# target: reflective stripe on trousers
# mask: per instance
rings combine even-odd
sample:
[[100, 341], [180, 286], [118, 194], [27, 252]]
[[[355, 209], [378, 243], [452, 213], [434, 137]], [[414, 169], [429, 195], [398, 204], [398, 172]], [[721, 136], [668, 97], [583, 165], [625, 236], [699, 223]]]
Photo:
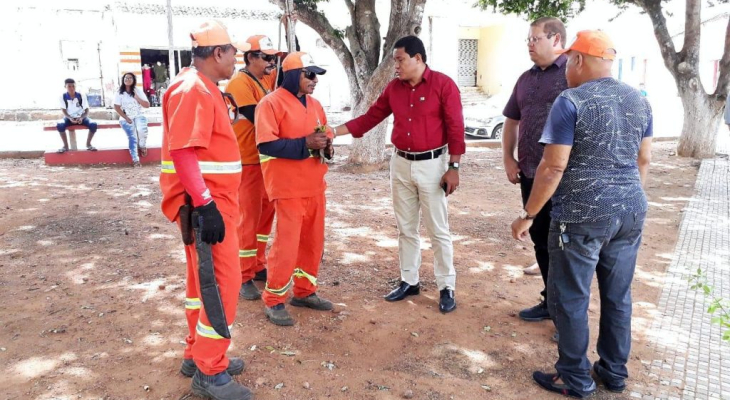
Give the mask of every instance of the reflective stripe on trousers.
[[[202, 161], [198, 161], [200, 169], [202, 174], [233, 174], [242, 172], [242, 168], [240, 161], [230, 162], [220, 162]], [[173, 162], [164, 160], [161, 163], [161, 172], [173, 174], [176, 172]]]
[[317, 279], [316, 277], [312, 275], [307, 273], [301, 269], [297, 267], [294, 271], [293, 277], [298, 278], [305, 278], [310, 281], [310, 282], [313, 286], [317, 286]]
[[282, 288], [278, 289], [273, 289], [269, 287], [269, 285], [268, 280], [265, 287], [265, 291], [266, 291], [275, 295], [280, 296], [284, 296], [291, 287], [293, 284], [293, 278], [291, 278], [287, 284]]
[[202, 304], [200, 299], [198, 298], [186, 298], [185, 301], [185, 308], [188, 309], [194, 310], [195, 309], [200, 309]]
[[257, 253], [257, 249], [251, 249], [249, 250], [239, 250], [239, 257], [241, 258], [256, 257]]
[[[211, 327], [206, 325], [199, 321], [198, 322], [196, 328], [196, 333], [201, 336], [212, 339], [216, 340], [225, 339], [225, 338], [221, 336]], [[228, 328], [229, 330], [234, 326], [229, 324]]]

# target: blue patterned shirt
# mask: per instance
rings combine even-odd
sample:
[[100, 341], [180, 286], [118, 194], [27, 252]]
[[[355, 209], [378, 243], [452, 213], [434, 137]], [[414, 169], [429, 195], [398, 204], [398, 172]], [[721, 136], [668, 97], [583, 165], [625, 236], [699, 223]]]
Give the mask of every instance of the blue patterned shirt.
[[555, 100], [539, 143], [572, 146], [570, 157], [562, 179], [552, 199], [551, 219], [568, 223], [595, 222], [626, 213], [647, 212], [647, 200], [641, 184], [637, 159], [642, 139], [653, 136], [652, 112], [648, 101], [635, 89], [612, 78], [603, 78], [587, 82], [576, 88], [566, 90]]

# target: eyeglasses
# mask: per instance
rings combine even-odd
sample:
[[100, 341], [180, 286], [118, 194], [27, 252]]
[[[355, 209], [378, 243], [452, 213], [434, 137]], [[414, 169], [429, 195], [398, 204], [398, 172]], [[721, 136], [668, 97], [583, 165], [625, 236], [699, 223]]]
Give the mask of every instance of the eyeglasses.
[[303, 73], [305, 78], [309, 80], [313, 80], [315, 79], [317, 74], [311, 71], [305, 70], [303, 70], [302, 73]]
[[275, 60], [276, 60], [276, 55], [269, 55], [261, 52], [258, 52], [254, 53], [256, 56], [267, 62], [271, 62]]
[[236, 102], [231, 93], [221, 92], [224, 101], [228, 110], [230, 122], [233, 126], [239, 119], [238, 107]]
[[531, 45], [535, 44], [540, 40], [544, 38], [550, 39], [551, 38], [556, 34], [552, 33], [547, 35], [541, 36], [537, 36], [529, 37], [526, 39], [526, 43], [529, 45]]

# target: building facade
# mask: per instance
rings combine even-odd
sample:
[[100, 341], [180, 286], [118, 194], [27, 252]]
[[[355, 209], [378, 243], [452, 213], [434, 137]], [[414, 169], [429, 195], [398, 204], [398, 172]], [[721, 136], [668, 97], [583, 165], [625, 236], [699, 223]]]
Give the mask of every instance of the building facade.
[[[5, 61], [0, 67], [12, 95], [0, 97], [0, 109], [57, 109], [65, 78], [75, 78], [79, 90], [103, 106], [110, 107], [123, 73], [133, 72], [142, 87], [142, 65], [166, 64], [173, 75], [182, 67], [189, 65], [191, 57], [189, 32], [207, 17], [222, 20], [237, 39], [256, 34], [268, 34], [276, 44], [281, 39], [283, 50], [285, 39], [280, 24], [281, 10], [266, 0], [214, 0], [209, 7], [193, 0], [173, 0], [172, 58], [171, 56], [165, 0], [132, 1], [110, 0], [76, 0], [73, 5], [42, 0], [25, 0], [19, 5], [0, 4], [0, 34], [13, 40], [6, 43]], [[420, 35], [426, 46], [429, 66], [450, 76], [463, 88], [471, 88], [493, 98], [494, 103], [504, 104], [520, 74], [531, 66], [525, 42], [530, 24], [518, 16], [506, 16], [473, 8], [474, 0], [429, 0], [426, 5]], [[580, 29], [603, 29], [611, 35], [619, 50], [613, 76], [636, 86], [643, 83], [651, 97], [676, 97], [676, 87], [662, 60], [649, 18], [633, 8], [617, 16], [618, 10], [607, 1], [591, 3], [583, 13], [568, 23], [568, 40]], [[297, 23], [296, 31], [302, 50], [311, 53], [317, 62], [329, 71], [320, 79], [315, 95], [326, 106], [339, 110], [351, 105], [347, 77], [335, 53], [325, 45], [317, 33], [302, 23]], [[729, 5], [719, 5], [704, 12], [701, 72], [703, 84], [709, 90], [717, 78], [722, 49], [722, 38], [727, 22]], [[325, 2], [318, 5], [336, 29], [344, 29], [350, 18], [343, 3]], [[684, 2], [672, 1], [667, 4], [678, 17], [668, 20], [676, 41], [680, 46]], [[381, 18], [381, 35], [386, 36], [390, 0], [377, 0], [376, 8]], [[243, 66], [243, 56], [239, 54], [239, 66]]]

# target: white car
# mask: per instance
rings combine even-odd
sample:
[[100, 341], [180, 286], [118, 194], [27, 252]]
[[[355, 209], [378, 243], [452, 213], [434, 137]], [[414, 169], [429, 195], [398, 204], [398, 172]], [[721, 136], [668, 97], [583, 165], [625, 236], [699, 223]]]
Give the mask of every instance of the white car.
[[504, 115], [495, 115], [487, 118], [470, 118], [465, 120], [465, 134], [468, 136], [489, 139], [502, 139], [502, 134], [503, 126], [505, 119]]

